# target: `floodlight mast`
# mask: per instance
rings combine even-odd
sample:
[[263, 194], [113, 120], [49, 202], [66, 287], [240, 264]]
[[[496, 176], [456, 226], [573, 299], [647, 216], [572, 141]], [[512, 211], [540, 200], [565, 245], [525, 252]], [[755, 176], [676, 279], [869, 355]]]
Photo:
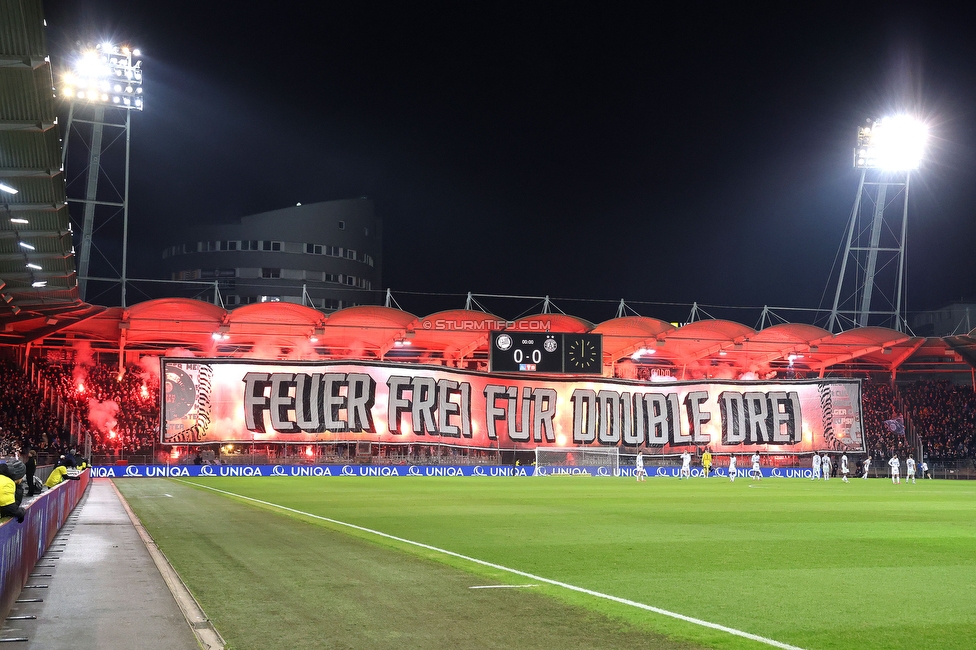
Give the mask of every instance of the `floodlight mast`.
[[[131, 110], [143, 111], [144, 107], [142, 63], [138, 58], [140, 52], [125, 46], [103, 43], [74, 54], [70, 69], [63, 74], [60, 85], [60, 95], [70, 104], [62, 156], [63, 165], [67, 163], [68, 146], [72, 140], [72, 127], [75, 126], [75, 139], [84, 139], [77, 129], [77, 123], [91, 126], [87, 147], [89, 151], [84, 198], [68, 198], [68, 202], [84, 204], [84, 212], [79, 251], [79, 292], [82, 299], [86, 299], [93, 236], [97, 208], [108, 209], [112, 213], [102, 219], [106, 222], [122, 211], [123, 223], [121, 271], [121, 306], [126, 307], [128, 206]], [[121, 129], [125, 137], [124, 167], [121, 197], [116, 189], [119, 185], [111, 182], [111, 173], [102, 164], [103, 153], [117, 138], [102, 146], [105, 127]], [[120, 200], [98, 200], [99, 177], [104, 174], [110, 181], [110, 188], [115, 192], [110, 198]], [[76, 117], [76, 111], [82, 113], [87, 119]]]
[[861, 171], [858, 188], [846, 235], [846, 242], [829, 322], [828, 329], [835, 333], [851, 326], [884, 325], [900, 331], [905, 331], [906, 249], [909, 186], [912, 171], [918, 169], [924, 156], [927, 134], [925, 125], [905, 114], [871, 121], [858, 129], [857, 145], [854, 150], [854, 167]]

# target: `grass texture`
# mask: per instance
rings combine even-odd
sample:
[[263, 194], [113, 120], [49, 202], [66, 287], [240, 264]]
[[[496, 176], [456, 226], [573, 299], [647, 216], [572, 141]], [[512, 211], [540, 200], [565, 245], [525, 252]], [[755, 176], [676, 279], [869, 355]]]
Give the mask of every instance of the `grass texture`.
[[195, 486], [206, 486], [384, 532], [552, 579], [709, 621], [807, 649], [976, 648], [976, 482], [929, 481], [894, 486], [887, 480], [814, 482], [801, 480], [652, 479], [642, 484], [629, 479], [571, 477], [519, 478], [266, 478], [136, 479], [115, 481], [231, 647], [360, 648], [386, 647], [443, 648], [764, 648], [768, 645], [546, 584], [528, 589], [468, 589], [473, 585], [530, 583], [527, 579], [329, 523], [259, 505]]

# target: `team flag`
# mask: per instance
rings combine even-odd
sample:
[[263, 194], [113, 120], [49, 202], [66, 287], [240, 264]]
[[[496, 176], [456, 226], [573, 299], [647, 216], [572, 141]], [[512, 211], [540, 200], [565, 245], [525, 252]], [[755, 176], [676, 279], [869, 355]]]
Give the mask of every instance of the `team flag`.
[[884, 421], [884, 423], [890, 432], [903, 437], [905, 434], [904, 420], [903, 416], [899, 416], [896, 418]]

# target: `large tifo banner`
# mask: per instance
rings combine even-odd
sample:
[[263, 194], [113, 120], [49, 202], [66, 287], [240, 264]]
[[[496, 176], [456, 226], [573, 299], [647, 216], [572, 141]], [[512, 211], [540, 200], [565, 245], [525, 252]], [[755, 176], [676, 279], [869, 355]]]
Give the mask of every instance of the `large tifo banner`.
[[769, 453], [799, 453], [817, 450], [864, 451], [859, 381], [840, 379], [780, 382], [725, 382], [652, 384], [612, 379], [538, 378], [468, 372], [427, 366], [360, 362], [264, 362], [251, 360], [163, 358], [164, 389], [161, 423], [162, 443], [259, 442], [310, 443], [344, 441], [451, 445], [487, 449], [586, 446], [645, 446], [661, 453], [705, 446], [718, 453], [757, 449]]

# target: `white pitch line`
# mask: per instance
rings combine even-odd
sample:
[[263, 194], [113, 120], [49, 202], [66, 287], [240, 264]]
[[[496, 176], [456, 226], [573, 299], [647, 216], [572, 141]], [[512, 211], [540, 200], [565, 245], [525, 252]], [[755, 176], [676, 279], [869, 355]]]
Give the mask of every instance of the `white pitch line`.
[[484, 566], [594, 597], [630, 606], [662, 615], [703, 627], [724, 632], [784, 650], [804, 650], [799, 647], [740, 630], [631, 600], [596, 591], [543, 577], [419, 542], [395, 536], [387, 533], [261, 500], [198, 483], [176, 479], [180, 482], [285, 511], [356, 530], [460, 559]]
[[536, 587], [539, 585], [533, 584], [526, 584], [522, 585], [490, 585], [472, 586], [468, 589], [490, 589], [513, 588], [527, 588]]

